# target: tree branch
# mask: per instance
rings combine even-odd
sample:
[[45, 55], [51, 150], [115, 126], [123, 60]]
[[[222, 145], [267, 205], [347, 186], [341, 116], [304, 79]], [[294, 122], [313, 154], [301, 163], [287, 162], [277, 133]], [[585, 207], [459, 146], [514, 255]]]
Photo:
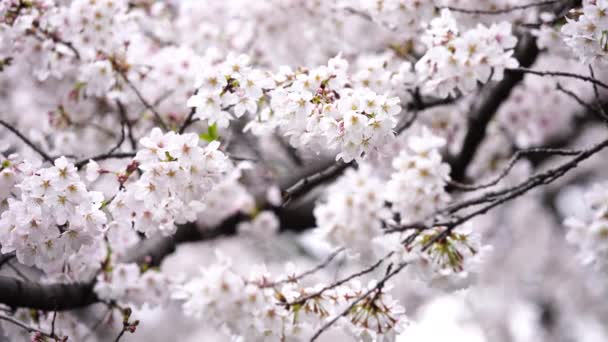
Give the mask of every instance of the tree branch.
[[1, 119], [0, 120], [0, 124], [17, 136], [27, 145], [40, 155], [44, 160], [52, 163], [53, 162], [53, 158], [37, 146], [26, 137], [19, 131], [14, 127], [7, 122]]
[[441, 8], [446, 8], [452, 11], [457, 12], [469, 14], [480, 15], [497, 15], [504, 14], [516, 11], [523, 10], [536, 7], [541, 7], [555, 4], [560, 2], [564, 0], [548, 0], [522, 5], [512, 6], [508, 8], [501, 9], [487, 10], [480, 10], [460, 8], [447, 6]]
[[[485, 137], [487, 126], [494, 117], [497, 111], [504, 101], [506, 101], [514, 87], [522, 81], [524, 74], [511, 71], [506, 71], [504, 79], [491, 89], [487, 95], [485, 101], [469, 116], [468, 129], [460, 153], [450, 162], [452, 170], [452, 179], [458, 182], [462, 182], [466, 176], [466, 169], [472, 161], [478, 149]], [[521, 66], [528, 67], [533, 64], [539, 53], [535, 40], [531, 35], [525, 35], [520, 42], [516, 56]]]
[[93, 283], [53, 284], [42, 284], [20, 280], [10, 277], [0, 276], [0, 302], [12, 308], [25, 307], [49, 311], [58, 310], [58, 311], [71, 309], [86, 306], [97, 302], [97, 298], [93, 290]]

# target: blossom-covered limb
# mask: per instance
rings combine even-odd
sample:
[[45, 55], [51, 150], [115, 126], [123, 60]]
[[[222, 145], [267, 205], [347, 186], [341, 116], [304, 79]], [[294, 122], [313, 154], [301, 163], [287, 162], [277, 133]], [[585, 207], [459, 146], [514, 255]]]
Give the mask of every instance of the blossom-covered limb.
[[564, 156], [579, 155], [582, 151], [578, 150], [547, 148], [539, 147], [541, 148], [534, 148], [522, 150], [517, 150], [512, 156], [505, 167], [502, 170], [493, 180], [480, 184], [466, 184], [453, 181], [448, 182], [450, 186], [457, 190], [464, 191], [474, 191], [479, 190], [493, 186], [497, 184], [506, 177], [518, 161], [529, 156], [534, 155], [557, 156], [555, 155]]
[[[465, 179], [467, 167], [472, 161], [485, 136], [487, 127], [501, 105], [509, 96], [514, 87], [522, 81], [524, 75], [520, 73], [512, 73], [507, 71], [503, 80], [496, 85], [489, 91], [485, 100], [470, 114], [467, 129], [467, 133], [459, 153], [451, 162], [452, 171], [451, 175], [453, 180], [462, 181]], [[539, 53], [534, 37], [527, 35], [522, 40], [516, 53], [516, 57], [522, 66], [529, 66], [533, 64]]]

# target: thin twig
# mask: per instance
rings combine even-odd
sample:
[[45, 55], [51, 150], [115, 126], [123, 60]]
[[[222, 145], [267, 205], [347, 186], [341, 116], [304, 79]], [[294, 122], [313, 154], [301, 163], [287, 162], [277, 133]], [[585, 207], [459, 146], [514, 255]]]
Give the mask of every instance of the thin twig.
[[391, 271], [389, 267], [387, 274], [372, 288], [367, 291], [356, 299], [344, 310], [339, 314], [325, 324], [311, 337], [310, 342], [314, 341], [324, 332], [332, 326], [336, 322], [342, 317], [347, 315], [357, 304], [369, 296], [376, 291], [380, 291], [386, 282], [397, 274], [401, 272], [409, 263], [401, 263], [399, 266], [392, 270]]
[[50, 332], [51, 337], [55, 337], [55, 325], [57, 313], [56, 309], [53, 313], [51, 325], [51, 334]]
[[[602, 118], [607, 119], [608, 119], [608, 115], [605, 110], [601, 103], [598, 87], [596, 84], [593, 84], [594, 95], [596, 100], [598, 109], [600, 114]], [[595, 75], [594, 70], [591, 64], [589, 64], [589, 68], [590, 76], [595, 79]]]
[[122, 78], [125, 82], [132, 90], [138, 98], [141, 103], [149, 110], [152, 112], [155, 117], [157, 123], [163, 130], [167, 131], [168, 127], [164, 121], [163, 121], [162, 117], [158, 111], [145, 99], [139, 90], [128, 78], [123, 71], [118, 70], [118, 73]]
[[287, 306], [291, 306], [299, 304], [305, 304], [309, 299], [317, 298], [327, 291], [342, 285], [371, 272], [378, 268], [382, 263], [392, 256], [396, 252], [392, 251], [386, 255], [373, 264], [366, 268], [358, 272], [354, 273], [331, 284], [326, 286], [315, 292], [297, 299], [297, 300], [284, 304]]
[[508, 8], [489, 10], [468, 9], [448, 6], [440, 7], [442, 9], [444, 8], [456, 12], [479, 15], [497, 15], [504, 14], [516, 11], [523, 10], [535, 7], [539, 7], [546, 6], [561, 2], [561, 0], [546, 0], [548, 1], [543, 1], [521, 5], [512, 6]]
[[0, 257], [0, 268], [1, 270], [2, 266], [11, 260], [16, 257], [16, 252], [13, 252], [5, 254], [1, 256]]
[[80, 169], [81, 168], [85, 166], [89, 161], [100, 161], [110, 159], [120, 159], [131, 158], [135, 157], [136, 154], [133, 152], [125, 152], [121, 153], [116, 153], [110, 154], [106, 153], [84, 159], [75, 163], [76, 168]]
[[131, 148], [134, 152], [137, 148], [137, 142], [133, 134], [133, 127], [131, 121], [130, 121], [126, 112], [126, 108], [125, 107], [120, 100], [117, 100], [116, 103], [121, 120], [126, 126], [127, 128], [127, 134], [131, 147]]
[[[475, 217], [484, 214], [493, 208], [499, 205], [518, 197], [539, 186], [549, 184], [558, 179], [568, 172], [576, 167], [581, 162], [589, 158], [602, 150], [608, 146], [608, 138], [594, 145], [587, 149], [581, 151], [568, 161], [563, 163], [559, 166], [538, 174], [531, 176], [517, 185], [497, 191], [487, 192], [474, 198], [450, 205], [445, 208], [436, 211], [431, 217], [435, 221], [431, 224], [426, 224], [418, 222], [401, 225], [398, 227], [386, 229], [385, 233], [390, 233], [401, 232], [409, 229], [424, 230], [430, 229], [434, 227], [447, 227], [444, 232], [436, 236], [432, 239], [423, 247], [423, 251], [427, 249], [434, 243], [444, 238], [451, 233], [452, 230]], [[449, 219], [442, 221], [436, 221], [437, 217], [441, 217], [447, 214], [452, 215], [466, 208], [484, 204], [486, 205], [463, 216], [453, 216]]]
[[6, 315], [0, 314], [0, 320], [3, 320], [9, 322], [18, 326], [31, 333], [38, 333], [48, 338], [53, 338], [53, 336], [52, 335], [42, 331], [38, 329], [28, 325], [12, 317]]
[[116, 337], [115, 342], [119, 342], [122, 337], [123, 337], [126, 332], [127, 331], [125, 327], [123, 327], [120, 332], [118, 336]]
[[412, 126], [417, 119], [418, 118], [419, 110], [415, 109], [414, 109], [411, 114], [396, 130], [397, 135], [401, 134], [403, 132]]
[[274, 136], [279, 145], [286, 153], [295, 165], [299, 166], [303, 166], [304, 163], [296, 148], [295, 148], [290, 144], [277, 132], [275, 132]]
[[513, 72], [517, 72], [521, 73], [530, 74], [543, 77], [545, 76], [556, 77], [563, 77], [576, 79], [594, 84], [603, 88], [608, 89], [608, 85], [593, 77], [584, 76], [579, 74], [565, 72], [553, 71], [541, 71], [535, 70], [528, 68], [522, 67], [517, 68], [512, 68], [504, 69]]
[[605, 122], [608, 122], [608, 117], [606, 117], [599, 111], [590, 104], [581, 99], [577, 94], [570, 90], [564, 88], [558, 83], [556, 87], [558, 91], [559, 91], [565, 94], [573, 99], [579, 104], [584, 107], [590, 112], [594, 114], [601, 120]]
[[79, 52], [74, 46], [71, 42], [68, 42], [61, 39], [56, 33], [50, 32], [41, 28], [36, 20], [32, 24], [33, 27], [39, 32], [47, 38], [49, 38], [54, 42], [58, 44], [64, 45], [66, 47], [74, 53], [74, 57], [78, 60], [80, 60], [81, 56]]
[[7, 122], [1, 119], [0, 120], [0, 124], [17, 136], [27, 145], [40, 155], [44, 160], [52, 163], [53, 159], [48, 154], [38, 147], [25, 136], [14, 127]]
[[491, 181], [480, 184], [466, 184], [455, 181], [449, 181], [448, 184], [456, 189], [464, 191], [475, 191], [493, 186], [497, 184], [506, 177], [519, 160], [533, 154], [542, 154], [555, 155], [568, 156], [580, 154], [582, 151], [578, 150], [560, 149], [544, 148], [534, 148], [516, 151], [512, 156], [504, 169]]
[[[188, 127], [193, 123], [195, 122], [194, 116], [196, 113], [196, 106], [195, 106], [193, 107], [192, 107], [186, 119], [181, 126], [178, 131], [179, 134], [183, 134]], [[198, 94], [198, 89], [196, 89], [193, 94], [193, 96]]]
[[10, 262], [7, 262], [7, 265], [13, 272], [24, 280], [31, 281], [31, 279], [22, 272], [21, 271], [21, 270]]
[[126, 132], [125, 134], [126, 128], [126, 124], [123, 120], [123, 122], [121, 122], [121, 134], [119, 140], [114, 147], [110, 149], [110, 150], [106, 153], [111, 155], [112, 154], [120, 148], [125, 140], [126, 136]]
[[346, 249], [342, 247], [331, 253], [324, 261], [313, 268], [298, 275], [288, 277], [282, 280], [277, 281], [270, 284], [265, 284], [261, 287], [269, 288], [267, 287], [274, 287], [281, 284], [297, 282], [306, 277], [313, 274], [326, 267], [341, 253]]
[[352, 7], [344, 7], [343, 10], [347, 13], [349, 13], [360, 17], [371, 22], [376, 22], [380, 24], [382, 26], [391, 31], [397, 31], [397, 27], [389, 23], [385, 22], [376, 21], [370, 14]]
[[324, 170], [302, 179], [291, 187], [284, 191], [282, 207], [284, 207], [293, 200], [306, 193], [317, 186], [332, 179], [337, 176], [354, 163], [352, 162], [348, 163], [340, 162], [336, 162]]

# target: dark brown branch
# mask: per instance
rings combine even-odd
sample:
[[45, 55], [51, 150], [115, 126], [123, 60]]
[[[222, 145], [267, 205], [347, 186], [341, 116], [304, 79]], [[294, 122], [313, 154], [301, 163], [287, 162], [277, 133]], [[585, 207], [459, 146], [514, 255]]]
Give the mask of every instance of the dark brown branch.
[[310, 176], [304, 178], [285, 190], [283, 196], [283, 202], [282, 206], [284, 207], [292, 201], [307, 193], [314, 188], [340, 175], [344, 170], [353, 165], [353, 162], [348, 163], [340, 162], [336, 162], [323, 170]]
[[120, 159], [131, 158], [135, 157], [135, 153], [133, 152], [124, 152], [122, 153], [114, 153], [112, 154], [106, 153], [91, 157], [82, 160], [75, 163], [76, 168], [80, 169], [81, 168], [85, 166], [88, 162], [92, 160], [95, 161], [101, 161], [111, 159]]
[[[84, 307], [99, 302], [93, 290], [95, 280], [85, 283], [61, 284], [41, 284], [23, 281], [9, 277], [0, 276], [0, 302], [14, 308], [21, 307], [50, 311], [55, 310], [61, 311]], [[184, 242], [203, 241], [236, 234], [238, 223], [250, 218], [246, 215], [239, 213], [228, 218], [218, 226], [207, 229], [202, 229], [193, 223], [181, 225], [173, 236], [143, 240], [127, 255], [126, 262], [147, 263], [151, 265], [158, 265], [168, 255], [175, 251], [177, 245]], [[281, 227], [287, 227], [291, 230], [297, 231], [314, 226], [314, 217], [310, 208], [303, 210], [299, 208], [279, 208], [270, 206], [267, 202], [263, 202], [258, 206], [264, 210], [273, 210], [279, 219]], [[294, 180], [288, 179], [284, 182], [290, 184]]]
[[536, 7], [540, 7], [552, 5], [560, 2], [563, 0], [548, 0], [522, 5], [512, 6], [508, 8], [491, 10], [481, 10], [460, 8], [448, 6], [447, 7], [443, 7], [455, 12], [478, 15], [495, 15], [506, 14], [511, 12], [523, 10]]
[[0, 120], [0, 124], [17, 136], [28, 146], [31, 148], [41, 156], [44, 160], [52, 163], [53, 159], [45, 152], [37, 146], [26, 137], [14, 127], [7, 122], [1, 119]]
[[[451, 161], [452, 175], [452, 179], [458, 182], [462, 182], [465, 178], [466, 174], [466, 170], [473, 159], [478, 149], [485, 137], [487, 127], [504, 101], [506, 101], [514, 87], [522, 81], [523, 77], [523, 73], [518, 73], [506, 70], [504, 79], [491, 89], [487, 95], [485, 101], [469, 116], [468, 129], [460, 153]], [[534, 38], [529, 35], [525, 35], [521, 40], [516, 55], [521, 66], [528, 67], [533, 64], [539, 53]]]
[[137, 148], [137, 142], [133, 134], [133, 128], [132, 123], [129, 119], [126, 110], [125, 106], [123, 105], [121, 101], [117, 100], [116, 103], [121, 120], [126, 126], [127, 128], [127, 134], [131, 147], [131, 148], [134, 152]]
[[[598, 122], [597, 117], [587, 110], [579, 115], [575, 115], [571, 124], [569, 131], [548, 141], [545, 148], [561, 149], [569, 146], [587, 131], [585, 125], [594, 125]], [[548, 154], [536, 154], [527, 156], [527, 158], [531, 163], [533, 167], [537, 167], [553, 156]], [[606, 107], [607, 103], [599, 101], [598, 106]]]
[[59, 310], [66, 310], [89, 305], [97, 302], [97, 298], [93, 290], [93, 283], [53, 284], [41, 284], [27, 281], [23, 281], [10, 277], [0, 276], [0, 302], [12, 308], [25, 307], [48, 311]]
[[143, 96], [137, 87], [131, 82], [123, 71], [116, 68], [117, 72], [129, 87], [130, 87], [144, 107], [152, 112], [155, 118], [156, 123], [164, 130], [167, 131], [168, 127], [162, 118], [159, 112], [155, 109], [153, 105], [148, 102]]
[[275, 132], [274, 137], [278, 144], [285, 152], [285, 153], [294, 164], [300, 167], [303, 166], [304, 162], [296, 148], [294, 147], [282, 137], [279, 133], [280, 132]]
[[569, 171], [575, 168], [579, 163], [595, 154], [608, 146], [608, 140], [604, 140], [591, 148], [582, 152], [578, 156], [556, 168], [550, 170], [538, 175], [532, 177], [523, 183], [511, 189], [502, 196], [498, 198], [486, 205], [464, 216], [456, 218], [444, 224], [441, 223], [434, 226], [446, 226], [447, 228], [440, 234], [431, 239], [422, 249], [422, 252], [426, 250], [436, 242], [440, 241], [446, 237], [457, 227], [477, 216], [484, 214], [501, 204], [523, 195], [533, 189], [540, 185], [544, 185], [549, 184], [558, 179]]
[[453, 181], [449, 181], [449, 185], [455, 189], [463, 191], [474, 191], [490, 187], [495, 185], [505, 178], [520, 159], [536, 154], [551, 156], [557, 155], [564, 156], [569, 156], [581, 154], [580, 150], [559, 149], [547, 148], [533, 148], [529, 149], [516, 151], [510, 159], [503, 171], [491, 181], [480, 184], [465, 184]]
[[325, 324], [320, 328], [317, 331], [310, 340], [310, 342], [317, 340], [317, 338], [334, 324], [342, 317], [348, 315], [355, 306], [360, 302], [377, 291], [381, 291], [384, 286], [386, 282], [399, 273], [409, 264], [407, 263], [401, 263], [395, 268], [391, 270], [389, 266], [387, 273], [376, 285], [367, 291], [356, 299], [352, 301], [348, 307]]
[[[196, 107], [192, 107], [186, 119], [181, 126], [178, 131], [179, 134], [183, 134], [188, 127], [193, 123], [195, 122], [194, 116], [196, 113]], [[198, 89], [196, 89], [193, 94], [193, 95], [197, 95], [198, 91]]]
[[418, 88], [409, 91], [412, 97], [412, 101], [410, 101], [406, 106], [407, 111], [419, 111], [433, 108], [434, 107], [453, 104], [462, 98], [459, 96], [455, 97], [439, 98], [423, 98]]
[[530, 69], [526, 67], [521, 67], [517, 68], [505, 69], [510, 72], [528, 74], [544, 77], [544, 76], [555, 77], [563, 77], [575, 79], [590, 83], [595, 86], [599, 86], [603, 88], [608, 89], [608, 85], [593, 77], [586, 76], [578, 74], [565, 72], [551, 71], [541, 71]]
[[[371, 22], [376, 22], [372, 16], [370, 14], [352, 7], [346, 7], [342, 9], [347, 13], [355, 15], [360, 17]], [[389, 23], [385, 22], [377, 22], [387, 29], [391, 31], [395, 31], [399, 28]]]
[[604, 111], [602, 106], [598, 107], [603, 109], [599, 110], [592, 105], [586, 102], [580, 98], [577, 94], [570, 90], [565, 88], [558, 83], [556, 89], [561, 92], [575, 100], [578, 104], [585, 108], [588, 112], [593, 114], [606, 123], [608, 123], [608, 117]]
[[340, 254], [345, 251], [344, 247], [338, 249], [333, 252], [322, 262], [311, 269], [294, 276], [288, 276], [288, 277], [278, 281], [266, 284], [259, 284], [264, 288], [269, 288], [288, 283], [292, 283], [297, 282], [325, 268]]
[[81, 60], [81, 56], [79, 52], [74, 46], [71, 42], [66, 41], [60, 38], [56, 33], [45, 30], [40, 27], [38, 21], [34, 21], [32, 24], [33, 27], [44, 36], [47, 38], [51, 39], [54, 43], [63, 45], [73, 52], [74, 56], [77, 60]]
[[431, 224], [418, 223], [406, 224], [396, 228], [386, 229], [386, 233], [400, 232], [410, 229], [424, 230], [434, 227], [447, 227], [444, 231], [433, 238], [423, 247], [423, 251], [427, 249], [434, 243], [444, 238], [450, 234], [452, 230], [473, 218], [486, 213], [497, 206], [525, 194], [529, 191], [539, 186], [549, 184], [558, 179], [587, 159], [604, 149], [608, 146], [608, 139], [596, 144], [587, 149], [581, 151], [568, 161], [563, 163], [559, 166], [538, 174], [532, 176], [515, 186], [506, 188], [498, 191], [488, 192], [474, 198], [456, 203], [437, 211], [433, 216], [434, 219], [440, 216], [447, 214], [453, 215], [461, 210], [475, 206], [485, 204], [480, 208], [469, 213], [463, 216], [453, 216], [449, 219], [444, 221], [435, 221]]
[[[602, 106], [599, 92], [597, 84], [593, 84], [593, 87], [595, 99], [597, 103], [596, 103], [599, 113], [602, 118], [608, 118], [608, 114], [604, 108], [604, 106]], [[589, 67], [590, 75], [593, 79], [595, 79], [595, 75], [594, 70], [591, 64], [587, 67]]]
[[2, 266], [11, 260], [16, 257], [16, 252], [12, 252], [0, 256], [0, 268], [1, 270]]
[[375, 270], [396, 252], [389, 252], [388, 254], [381, 258], [373, 264], [360, 271], [349, 275], [322, 288], [321, 289], [310, 294], [297, 299], [293, 302], [285, 303], [286, 306], [291, 306], [295, 305], [304, 304], [309, 300], [319, 297], [326, 292], [349, 282], [354, 279], [358, 278]]

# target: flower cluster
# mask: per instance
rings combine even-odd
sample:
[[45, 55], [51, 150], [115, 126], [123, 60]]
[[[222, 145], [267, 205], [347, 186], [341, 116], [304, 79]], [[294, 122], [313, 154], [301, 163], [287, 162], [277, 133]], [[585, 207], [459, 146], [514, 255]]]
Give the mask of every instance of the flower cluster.
[[591, 264], [595, 269], [604, 273], [608, 273], [608, 200], [607, 196], [608, 192], [608, 184], [607, 183], [595, 184], [587, 193], [585, 198], [586, 205], [590, 211], [590, 216], [586, 219], [571, 217], [565, 220], [565, 225], [570, 229], [566, 237], [569, 242], [578, 247], [580, 260], [585, 264]]
[[110, 90], [116, 83], [113, 67], [110, 61], [106, 60], [98, 60], [82, 65], [79, 76], [80, 80], [85, 87], [85, 92], [89, 95], [101, 97], [110, 91]]
[[359, 56], [354, 64], [354, 74], [353, 72], [351, 83], [354, 88], [368, 88], [377, 93], [382, 94], [390, 93], [397, 94], [402, 97], [407, 93], [407, 89], [414, 86], [416, 82], [416, 76], [413, 70], [412, 64], [408, 61], [404, 61], [395, 54], [391, 53], [376, 54]]
[[[347, 162], [355, 159], [359, 159], [369, 150], [378, 149], [395, 136], [393, 130], [397, 122], [396, 117], [401, 111], [398, 98], [389, 98], [383, 95], [379, 95], [368, 89], [363, 88], [343, 92], [340, 99], [336, 102], [335, 107], [325, 113], [320, 125], [323, 135], [329, 139], [329, 146], [341, 150], [337, 157]], [[325, 106], [325, 110], [330, 109]]]
[[436, 286], [462, 286], [461, 281], [466, 280], [470, 274], [480, 273], [482, 262], [486, 259], [493, 246], [482, 244], [480, 233], [474, 231], [469, 224], [451, 231], [447, 234], [443, 234], [447, 227], [435, 227], [412, 233], [394, 233], [382, 236], [373, 240], [379, 254], [393, 252], [391, 259], [398, 263], [408, 262], [407, 273], [415, 278]]
[[[224, 0], [0, 0], [0, 252], [1, 274], [11, 272], [36, 292], [71, 295], [82, 289], [94, 292], [61, 303], [65, 312], [18, 308], [23, 305], [48, 308], [54, 298], [38, 301], [11, 298], [11, 310], [0, 307], [0, 328], [9, 340], [105, 340], [133, 332], [138, 323], [130, 321], [131, 307], [144, 324], [134, 340], [168, 340], [150, 319], [176, 327], [168, 333], [174, 340], [215, 340], [215, 334], [230, 333], [217, 341], [307, 341], [322, 329], [332, 327], [321, 339], [374, 342], [464, 339], [485, 341], [479, 327], [507, 334], [517, 340], [538, 341], [557, 336], [572, 340], [586, 340], [559, 329], [582, 330], [593, 336], [593, 323], [569, 319], [568, 315], [601, 320], [606, 310], [592, 305], [591, 279], [608, 271], [608, 183], [591, 189], [588, 217], [567, 220], [568, 238], [580, 251], [581, 258], [601, 272], [581, 272], [580, 265], [569, 263], [571, 249], [556, 248], [552, 214], [533, 197], [509, 190], [511, 183], [537, 185], [531, 160], [519, 160], [492, 188], [514, 194], [503, 201], [484, 190], [448, 192], [450, 169], [446, 155], [457, 165], [472, 136], [481, 145], [463, 171], [470, 180], [498, 175], [518, 148], [547, 145], [555, 137], [586, 140], [602, 134], [600, 128], [572, 118], [584, 108], [592, 110], [605, 94], [588, 83], [588, 66], [571, 57], [574, 49], [585, 63], [605, 62], [608, 49], [608, 0], [559, 1], [503, 0]], [[532, 70], [514, 70], [516, 39], [510, 23], [520, 32], [535, 34], [540, 52]], [[509, 98], [489, 99], [479, 83], [502, 80], [504, 72], [527, 74], [511, 89]], [[479, 132], [466, 114], [488, 101], [501, 103]], [[68, 311], [92, 298], [111, 309], [101, 317], [78, 317]], [[464, 298], [437, 298], [437, 293], [465, 285], [484, 310], [467, 310]], [[408, 319], [394, 297], [415, 305], [420, 322], [411, 333], [401, 334]], [[482, 233], [498, 242], [497, 267], [479, 267], [490, 247], [482, 244]], [[205, 262], [199, 275], [185, 273], [205, 261], [211, 247], [231, 256]], [[535, 307], [520, 317], [511, 310], [523, 292], [525, 304]], [[291, 184], [306, 193], [281, 209]], [[538, 273], [571, 280], [558, 287], [538, 280]], [[315, 169], [337, 157], [341, 175]], [[174, 243], [214, 237], [214, 243], [189, 243], [168, 255]], [[489, 198], [491, 211], [475, 217], [475, 204]], [[290, 265], [280, 272], [285, 259], [312, 266], [303, 272]], [[195, 332], [191, 321], [175, 314], [176, 304], [198, 321]], [[253, 161], [233, 167], [228, 157]], [[334, 247], [342, 247], [323, 262], [320, 257]], [[556, 309], [563, 318], [544, 324]], [[596, 67], [597, 80], [606, 78], [601, 67]], [[577, 176], [586, 166], [566, 169]], [[229, 238], [218, 236], [228, 231], [236, 234]], [[581, 295], [561, 296], [564, 291]]]
[[5, 56], [22, 55], [29, 67], [28, 71], [33, 72], [37, 79], [42, 81], [52, 77], [61, 78], [70, 67], [70, 62], [76, 55], [65, 45], [56, 43], [54, 33], [60, 20], [59, 10], [47, 3], [40, 1], [2, 1], [2, 15], [0, 19], [0, 31], [3, 37], [0, 41], [0, 50]]
[[[478, 296], [473, 297], [473, 293], [466, 291], [457, 292], [448, 294], [443, 294], [430, 300], [421, 307], [415, 321], [401, 334], [396, 338], [395, 342], [424, 341], [440, 341], [449, 340], [456, 337], [458, 340], [470, 342], [487, 342], [493, 339], [487, 337], [487, 330], [478, 320], [479, 314], [478, 305], [472, 303], [482, 303], [487, 306], [487, 302], [480, 300]], [[523, 330], [521, 325], [510, 324], [515, 327], [511, 329]]]
[[[50, 76], [61, 78], [73, 69], [74, 61], [78, 60], [88, 63], [82, 65], [80, 79], [96, 83], [90, 93], [97, 93], [102, 85], [110, 83], [107, 79], [112, 75], [106, 71], [107, 59], [124, 53], [132, 30], [131, 18], [128, 14], [128, 0], [74, 0], [67, 6], [60, 6], [51, 1], [14, 1], [5, 8], [6, 13], [1, 28], [6, 37], [2, 43], [8, 45], [2, 49], [14, 54], [22, 54], [31, 60], [34, 72], [40, 80], [45, 80]], [[95, 80], [97, 76], [102, 76], [102, 81]], [[104, 61], [100, 65], [97, 61]]]
[[353, 9], [360, 10], [370, 15], [373, 20], [392, 29], [397, 28], [412, 36], [422, 29], [424, 23], [432, 18], [434, 14], [436, 5], [433, 0], [362, 0], [344, 1], [346, 5], [351, 5]]
[[424, 219], [446, 204], [451, 199], [445, 189], [449, 176], [449, 165], [442, 161], [440, 150], [445, 144], [445, 140], [432, 134], [426, 127], [422, 127], [420, 133], [408, 137], [405, 144], [400, 144], [397, 157], [392, 159], [393, 171], [384, 175], [364, 162], [357, 170], [347, 170], [345, 174], [327, 189], [326, 200], [316, 205], [314, 212], [317, 224], [317, 233], [333, 245], [346, 246], [357, 252], [362, 252], [368, 256], [379, 254], [377, 248], [368, 242], [383, 235], [383, 225], [396, 220], [396, 224], [417, 222]]
[[199, 213], [197, 222], [206, 227], [214, 227], [220, 224], [224, 220], [233, 215], [240, 213], [248, 214], [255, 211], [255, 200], [248, 190], [239, 180], [242, 174], [243, 167], [248, 167], [240, 163], [218, 184], [206, 195], [205, 207], [203, 211]]
[[425, 231], [417, 237], [411, 245], [410, 257], [414, 257], [414, 266], [420, 274], [428, 279], [430, 275], [447, 276], [455, 274], [461, 277], [466, 277], [469, 272], [477, 272], [484, 255], [491, 248], [488, 246], [482, 246], [480, 234], [474, 232], [469, 225], [456, 229], [443, 239], [434, 243], [424, 252], [421, 249], [429, 243], [446, 229], [445, 227], [438, 227]]
[[334, 245], [341, 246], [347, 246], [355, 250], [369, 253], [370, 241], [375, 237], [382, 234], [382, 221], [390, 218], [390, 210], [386, 208], [383, 196], [384, 182], [373, 174], [370, 165], [362, 164], [358, 170], [348, 170], [337, 182], [327, 189], [327, 199], [323, 202], [316, 205], [314, 212], [317, 225], [317, 232]]
[[398, 98], [378, 94], [368, 88], [351, 88], [346, 86], [349, 81], [347, 74], [348, 62], [339, 56], [329, 60], [328, 64], [308, 71], [297, 71], [286, 76], [289, 81], [271, 92], [272, 121], [284, 131], [286, 135], [291, 137], [290, 142], [295, 147], [306, 145], [318, 151], [328, 147], [335, 148], [340, 152], [337, 157], [347, 162], [362, 157], [366, 151], [374, 150], [394, 137], [393, 129], [396, 125], [396, 117], [401, 111]]
[[103, 238], [103, 233], [107, 219], [105, 214], [100, 210], [104, 196], [98, 192], [88, 191], [85, 185], [80, 179], [76, 169], [65, 157], [55, 160], [54, 166], [39, 169], [23, 179], [16, 187], [21, 191], [19, 199], [8, 198], [8, 210], [3, 213], [0, 219], [0, 239], [2, 243], [2, 254], [16, 251], [17, 259], [22, 263], [30, 266], [35, 265], [48, 274], [61, 273], [68, 258], [74, 258], [82, 260], [89, 260], [85, 252], [85, 247], [93, 245]]
[[422, 92], [436, 94], [441, 97], [454, 96], [457, 89], [463, 93], [473, 92], [478, 82], [484, 83], [491, 80], [502, 80], [505, 69], [517, 67], [519, 62], [513, 57], [513, 49], [518, 41], [511, 31], [511, 26], [507, 21], [487, 27], [481, 24], [464, 32], [459, 32], [459, 26], [448, 9], [441, 11], [441, 16], [432, 20], [425, 34], [421, 39], [428, 49], [424, 56], [417, 62], [415, 67], [423, 87]]
[[[192, 86], [195, 81], [195, 72], [199, 66], [203, 64], [204, 58], [199, 57], [196, 52], [189, 48], [185, 47], [179, 47], [167, 46], [154, 53], [146, 64], [146, 66], [151, 69], [146, 73], [142, 80], [140, 88], [146, 99], [156, 100], [156, 110], [167, 122], [175, 126], [184, 122], [190, 110], [183, 99], [189, 98], [192, 94]], [[137, 73], [132, 73], [131, 79], [137, 79]]]
[[443, 161], [439, 149], [445, 145], [445, 140], [432, 134], [428, 129], [423, 128], [421, 134], [409, 137], [407, 145], [393, 161], [394, 171], [386, 186], [385, 198], [392, 204], [391, 209], [400, 216], [402, 222], [409, 223], [424, 219], [449, 201], [450, 197], [445, 190], [446, 183], [449, 179], [450, 166]]
[[[377, 283], [371, 282], [366, 288], [356, 281], [351, 284], [331, 287], [324, 289], [323, 283], [312, 287], [302, 286], [295, 274], [285, 277], [273, 277], [264, 266], [255, 266], [248, 278], [237, 273], [233, 268], [230, 260], [222, 258], [219, 262], [201, 270], [201, 275], [175, 287], [172, 297], [183, 302], [184, 313], [202, 319], [216, 325], [226, 325], [233, 335], [249, 336], [252, 341], [268, 339], [303, 341], [308, 339], [323, 322], [323, 320], [342, 312], [349, 303], [375, 287]], [[395, 335], [405, 323], [404, 309], [394, 301], [385, 289], [380, 288], [366, 297], [347, 314], [340, 324], [358, 338], [373, 340]]]
[[205, 65], [202, 73], [196, 82], [197, 92], [188, 101], [188, 106], [196, 108], [195, 118], [205, 120], [210, 124], [216, 124], [220, 127], [227, 127], [233, 117], [228, 110], [231, 109], [235, 117], [239, 118], [247, 112], [254, 116], [258, 110], [258, 103], [266, 90], [274, 87], [274, 82], [269, 75], [256, 69], [251, 69], [249, 56], [243, 55], [236, 55], [230, 54], [224, 62], [211, 66]]
[[203, 210], [205, 197], [223, 178], [230, 170], [232, 166], [227, 156], [218, 150], [219, 142], [213, 142], [205, 147], [199, 146], [200, 138], [195, 134], [185, 134], [181, 135], [171, 132], [164, 134], [157, 127], [139, 141], [143, 148], [136, 154], [135, 161], [142, 173], [137, 181], [126, 184], [125, 188], [116, 195], [109, 207], [110, 212], [117, 223], [127, 229], [132, 227], [148, 236], [160, 231], [165, 234], [171, 234], [176, 230], [175, 224], [185, 223], [196, 219], [196, 214]]
[[598, 62], [605, 63], [608, 56], [608, 1], [604, 0], [584, 0], [582, 9], [574, 12], [575, 19], [567, 19], [567, 23], [562, 27], [561, 32], [564, 36], [565, 42], [584, 63], [594, 63]]
[[129, 35], [132, 31], [134, 23], [128, 11], [129, 1], [125, 0], [73, 0], [69, 7], [60, 8], [62, 12], [60, 17], [64, 25], [58, 23], [58, 27], [67, 27], [61, 37], [74, 44], [81, 58], [93, 60], [100, 55], [109, 56], [123, 54], [129, 40]]
[[30, 163], [23, 160], [20, 156], [15, 154], [6, 156], [0, 152], [0, 211], [3, 211], [7, 209], [8, 203], [7, 199], [11, 196], [11, 192], [15, 189], [15, 185], [22, 182], [25, 177], [32, 174], [35, 171], [36, 167]]
[[164, 305], [169, 299], [168, 291], [169, 281], [163, 274], [155, 270], [148, 269], [143, 272], [137, 264], [131, 263], [129, 264], [118, 264], [110, 269], [106, 270], [98, 275], [94, 290], [99, 298], [108, 301], [115, 301], [119, 303], [139, 307], [145, 304], [149, 306], [157, 306]]

